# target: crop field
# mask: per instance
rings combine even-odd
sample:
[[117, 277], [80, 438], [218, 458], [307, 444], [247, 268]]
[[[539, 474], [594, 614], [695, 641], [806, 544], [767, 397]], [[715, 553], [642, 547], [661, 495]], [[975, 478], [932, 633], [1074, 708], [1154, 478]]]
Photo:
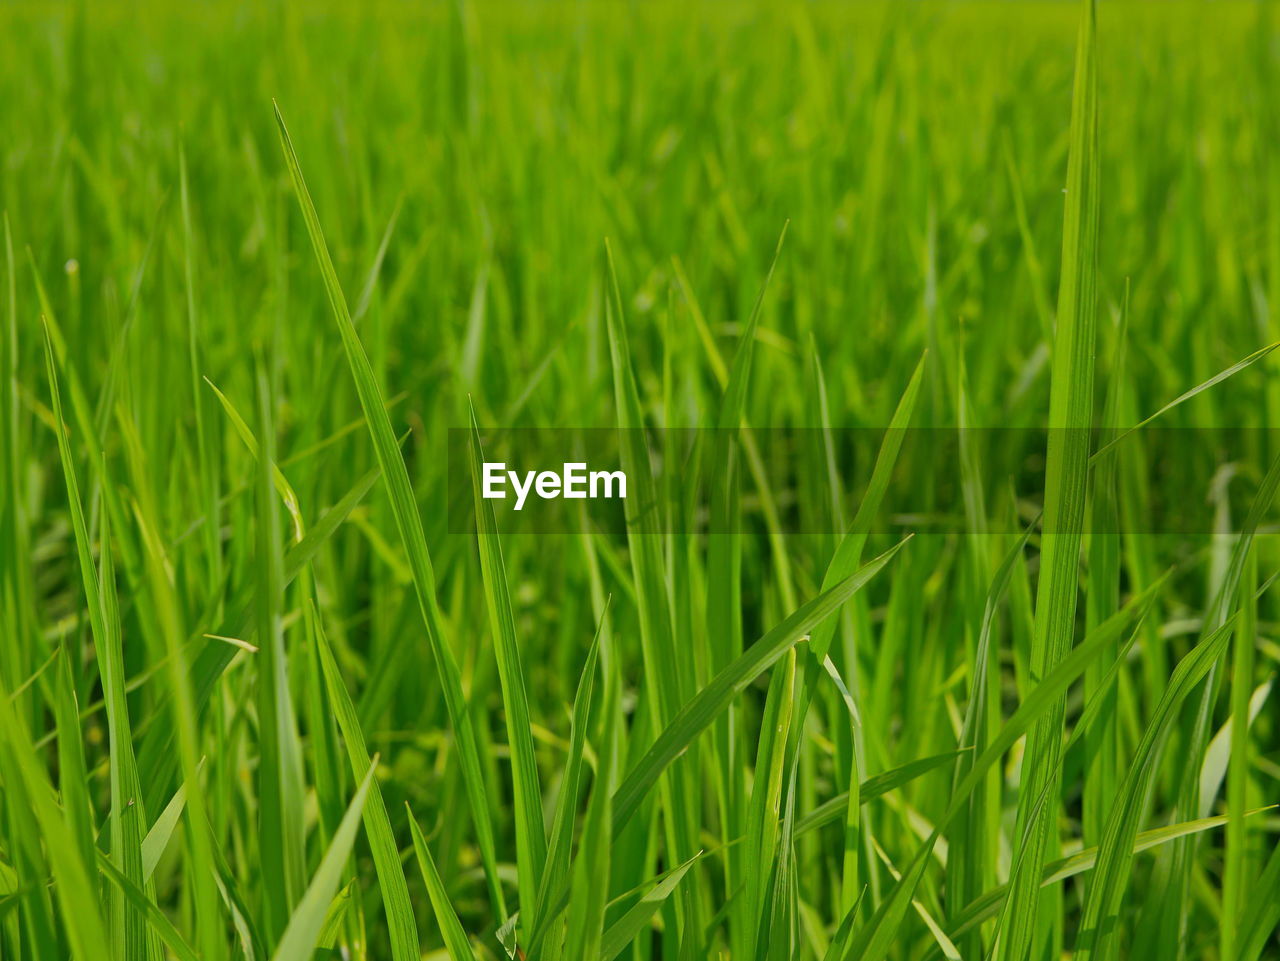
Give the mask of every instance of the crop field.
[[5, 961], [509, 961], [1120, 961], [1280, 959], [1280, 587], [1280, 48], [1275, 3], [689, 2], [0, 3], [0, 960]]

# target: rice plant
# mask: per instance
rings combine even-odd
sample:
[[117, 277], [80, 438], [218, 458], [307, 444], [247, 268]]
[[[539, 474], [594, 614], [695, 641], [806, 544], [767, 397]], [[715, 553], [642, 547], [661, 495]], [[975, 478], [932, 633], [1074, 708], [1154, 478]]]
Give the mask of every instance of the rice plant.
[[300, 961], [314, 959], [855, 961], [1280, 958], [1280, 718], [1275, 699], [1280, 448], [1280, 21], [1271, 3], [609, 4], [175, 4], [171, 2], [0, 6], [0, 208], [4, 213], [0, 423], [0, 957], [6, 961]]

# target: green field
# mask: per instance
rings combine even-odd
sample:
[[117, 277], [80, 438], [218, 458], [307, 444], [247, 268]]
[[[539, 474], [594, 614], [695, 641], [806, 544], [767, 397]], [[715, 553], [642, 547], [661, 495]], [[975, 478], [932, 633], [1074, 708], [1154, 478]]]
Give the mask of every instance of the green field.
[[[1279, 567], [1280, 342], [1280, 14], [1273, 3], [712, 3], [122, 3], [0, 4], [0, 791], [0, 960], [419, 959], [820, 961], [1280, 959]], [[550, 532], [524, 528], [471, 490], [486, 448], [538, 427], [603, 431], [631, 486], [611, 525], [570, 509]]]

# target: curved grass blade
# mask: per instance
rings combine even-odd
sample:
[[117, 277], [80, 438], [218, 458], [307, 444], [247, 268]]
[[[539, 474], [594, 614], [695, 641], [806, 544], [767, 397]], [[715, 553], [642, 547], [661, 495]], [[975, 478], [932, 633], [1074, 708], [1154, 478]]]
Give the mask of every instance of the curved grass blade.
[[[305, 533], [301, 510], [297, 496], [289, 482], [277, 464], [272, 460], [270, 467], [272, 481], [292, 520], [294, 527], [294, 540], [299, 543], [303, 538]], [[223, 409], [245, 446], [256, 460], [260, 458], [260, 450], [258, 440], [248, 425], [227, 396], [206, 376], [203, 380], [215, 394]]]
[[[861, 804], [865, 804], [956, 759], [962, 752], [954, 751], [912, 761], [861, 781], [858, 788], [858, 798]], [[812, 810], [797, 821], [795, 831], [796, 837], [837, 821], [845, 814], [850, 798], [850, 792], [842, 792]]]
[[1255, 351], [1206, 380], [1191, 388], [1136, 424], [1120, 432], [1091, 455], [1090, 464], [1093, 465], [1130, 435], [1149, 425], [1170, 411], [1203, 392], [1232, 377], [1268, 356], [1280, 346], [1280, 341], [1265, 346]]

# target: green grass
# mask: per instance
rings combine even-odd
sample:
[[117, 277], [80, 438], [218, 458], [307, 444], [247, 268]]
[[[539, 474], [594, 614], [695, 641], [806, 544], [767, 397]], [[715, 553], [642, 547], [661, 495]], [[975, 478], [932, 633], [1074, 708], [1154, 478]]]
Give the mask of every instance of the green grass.
[[[852, 961], [1280, 959], [1280, 715], [1275, 700], [1280, 449], [1280, 165], [1280, 18], [1268, 3], [653, 4], [454, 2], [419, 8], [153, 3], [0, 7], [0, 205], [5, 221], [0, 333], [0, 960], [414, 959]], [[531, 532], [478, 493], [483, 454], [536, 427], [605, 428], [630, 486], [612, 529], [584, 504], [561, 532]]]

